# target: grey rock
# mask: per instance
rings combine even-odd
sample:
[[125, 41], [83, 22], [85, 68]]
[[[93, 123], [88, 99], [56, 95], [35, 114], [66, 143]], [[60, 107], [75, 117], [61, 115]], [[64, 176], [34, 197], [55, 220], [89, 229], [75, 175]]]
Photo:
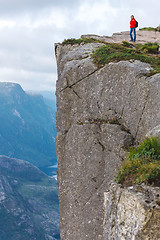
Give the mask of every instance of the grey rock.
[[105, 215], [104, 220], [104, 240], [129, 240], [133, 239], [140, 240], [144, 240], [149, 239], [156, 240], [160, 239], [160, 233], [159, 229], [160, 223], [160, 207], [159, 203], [160, 199], [160, 187], [151, 187], [143, 185], [141, 186], [137, 186], [126, 188], [122, 188], [119, 184], [112, 183], [110, 187], [109, 192], [104, 192], [104, 211]]
[[151, 130], [146, 134], [146, 138], [147, 137], [157, 136], [159, 139], [160, 135], [160, 125], [157, 126]]
[[[115, 33], [111, 36], [100, 36], [91, 34], [83, 35], [80, 37], [89, 38], [93, 38], [104, 42], [117, 43], [121, 43], [123, 41], [129, 41], [130, 39], [129, 31], [124, 31], [126, 32]], [[137, 35], [136, 39], [136, 43], [145, 43], [152, 42], [152, 43], [156, 42], [160, 44], [160, 32], [152, 31], [143, 31], [139, 30], [141, 31], [136, 31], [136, 35]]]
[[[94, 124], [85, 124], [81, 125], [75, 124], [70, 128], [66, 135], [57, 134], [57, 154], [59, 162], [58, 170], [59, 190], [59, 195], [61, 214], [61, 238], [64, 239], [95, 239], [96, 235], [98, 239], [102, 239], [103, 207], [103, 193], [110, 180], [115, 176], [118, 165], [123, 155], [122, 147], [126, 144], [131, 143], [132, 139], [131, 135], [121, 130], [120, 126], [108, 124], [103, 124], [100, 126]], [[113, 150], [112, 145], [116, 147], [116, 151]], [[114, 135], [116, 131], [117, 135]], [[97, 207], [101, 205], [101, 208]]]
[[160, 124], [160, 92], [159, 87], [160, 75], [156, 75], [151, 77], [146, 76], [152, 69], [149, 64], [133, 60], [107, 64], [102, 69], [97, 69], [91, 57], [92, 51], [103, 44], [98, 43], [64, 46], [60, 44], [56, 45], [56, 53], [58, 70], [57, 91], [56, 89], [57, 101], [57, 148], [58, 170], [59, 197], [60, 203], [60, 216], [61, 240], [84, 240], [103, 239], [103, 194], [109, 187], [110, 180], [113, 180], [120, 165], [125, 156], [124, 148], [132, 144], [133, 141], [138, 142], [152, 129]]

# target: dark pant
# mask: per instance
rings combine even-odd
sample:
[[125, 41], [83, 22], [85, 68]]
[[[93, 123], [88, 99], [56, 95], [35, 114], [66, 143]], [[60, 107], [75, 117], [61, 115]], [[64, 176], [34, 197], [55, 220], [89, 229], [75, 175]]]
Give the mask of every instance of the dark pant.
[[[136, 41], [136, 28], [134, 27], [135, 28], [130, 28], [130, 33], [131, 41], [135, 41], [134, 42]], [[133, 31], [134, 37], [133, 39], [132, 33]]]

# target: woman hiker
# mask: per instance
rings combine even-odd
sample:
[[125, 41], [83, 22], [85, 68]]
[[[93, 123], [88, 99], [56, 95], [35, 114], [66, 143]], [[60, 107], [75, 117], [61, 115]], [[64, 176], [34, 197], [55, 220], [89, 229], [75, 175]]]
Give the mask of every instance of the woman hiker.
[[[130, 28], [130, 34], [131, 40], [129, 40], [135, 42], [136, 40], [136, 21], [133, 14], [132, 16], [131, 14]], [[134, 37], [133, 39], [132, 33], [133, 31]]]

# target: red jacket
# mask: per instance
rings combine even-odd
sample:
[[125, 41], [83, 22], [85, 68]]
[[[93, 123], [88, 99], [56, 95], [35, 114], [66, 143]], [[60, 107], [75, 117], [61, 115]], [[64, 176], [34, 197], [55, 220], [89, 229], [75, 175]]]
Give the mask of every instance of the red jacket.
[[136, 24], [136, 20], [134, 19], [133, 18], [130, 22], [130, 28], [134, 28]]

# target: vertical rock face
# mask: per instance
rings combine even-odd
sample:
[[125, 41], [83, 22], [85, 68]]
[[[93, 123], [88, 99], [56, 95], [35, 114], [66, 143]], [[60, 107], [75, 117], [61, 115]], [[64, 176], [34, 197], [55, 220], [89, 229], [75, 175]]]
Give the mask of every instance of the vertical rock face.
[[150, 65], [136, 61], [122, 61], [118, 63], [111, 63], [98, 70], [94, 64], [91, 57], [92, 52], [103, 44], [97, 43], [91, 43], [83, 45], [68, 45], [64, 46], [60, 44], [56, 45], [56, 53], [58, 70], [57, 91], [56, 89], [57, 101], [57, 147], [58, 169], [59, 198], [60, 202], [60, 216], [61, 240], [103, 240], [103, 219], [104, 215], [103, 206], [104, 193], [108, 188], [109, 182], [114, 179], [115, 175], [120, 163], [124, 157], [124, 147], [131, 145], [133, 140], [137, 141], [143, 137], [150, 130], [158, 125], [160, 120], [160, 77], [158, 74], [152, 77], [145, 77], [150, 70]]
[[144, 186], [137, 186], [124, 189], [116, 184], [112, 184], [109, 192], [104, 193], [105, 198], [104, 209], [105, 207], [104, 230], [105, 240], [135, 240], [133, 239], [140, 240], [156, 240], [160, 239], [160, 228], [159, 230], [160, 222], [160, 188], [156, 187], [156, 188]]

